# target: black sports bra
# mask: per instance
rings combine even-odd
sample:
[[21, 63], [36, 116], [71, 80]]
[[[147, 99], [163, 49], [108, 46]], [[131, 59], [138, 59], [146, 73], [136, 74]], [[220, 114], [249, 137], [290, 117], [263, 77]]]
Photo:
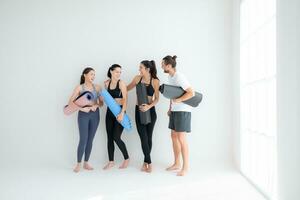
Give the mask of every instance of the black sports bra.
[[118, 80], [117, 84], [115, 89], [110, 89], [111, 80], [109, 83], [107, 91], [110, 93], [113, 98], [123, 98], [122, 93], [122, 92], [119, 87], [119, 84], [120, 80]]
[[[154, 89], [151, 83], [152, 83], [152, 78], [151, 76], [150, 83], [151, 84], [144, 84], [146, 85], [147, 95], [149, 96], [153, 96], [154, 94]], [[142, 77], [139, 82], [140, 84], [142, 80]]]

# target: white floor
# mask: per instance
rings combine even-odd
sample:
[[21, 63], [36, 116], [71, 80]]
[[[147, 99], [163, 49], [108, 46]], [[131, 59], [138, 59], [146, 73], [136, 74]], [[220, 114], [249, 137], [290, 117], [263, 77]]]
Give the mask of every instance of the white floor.
[[0, 170], [0, 200], [19, 200], [23, 199], [30, 200], [44, 200], [53, 199], [58, 200], [62, 199], [83, 200], [95, 200], [128, 199], [132, 200], [136, 199], [143, 200], [147, 199], [164, 200], [170, 199], [175, 200], [189, 199], [204, 200], [265, 200], [240, 174], [227, 167], [215, 167], [205, 166], [192, 168], [187, 176], [183, 177], [176, 177], [174, 172], [166, 172], [163, 165], [156, 166], [152, 174], [148, 174], [139, 171], [138, 165], [133, 165], [125, 170], [120, 170], [116, 168], [108, 172], [101, 170], [99, 165], [93, 172], [83, 171], [78, 174], [73, 173], [71, 169], [67, 166], [58, 166], [34, 168], [25, 167], [12, 169], [5, 168]]

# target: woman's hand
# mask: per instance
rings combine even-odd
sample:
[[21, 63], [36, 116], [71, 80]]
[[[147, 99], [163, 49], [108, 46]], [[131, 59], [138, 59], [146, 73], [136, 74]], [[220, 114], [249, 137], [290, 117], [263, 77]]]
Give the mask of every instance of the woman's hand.
[[148, 111], [151, 107], [150, 105], [146, 104], [141, 104], [143, 105], [139, 106], [140, 111], [144, 112]]
[[81, 108], [80, 111], [87, 113], [90, 112], [91, 108], [92, 107], [83, 107], [85, 108]]
[[95, 112], [97, 110], [98, 106], [97, 104], [95, 105], [94, 105], [91, 107], [90, 107], [93, 112]]
[[121, 123], [122, 119], [123, 121], [124, 116], [124, 112], [122, 112], [118, 115], [117, 116], [116, 118], [119, 123]]

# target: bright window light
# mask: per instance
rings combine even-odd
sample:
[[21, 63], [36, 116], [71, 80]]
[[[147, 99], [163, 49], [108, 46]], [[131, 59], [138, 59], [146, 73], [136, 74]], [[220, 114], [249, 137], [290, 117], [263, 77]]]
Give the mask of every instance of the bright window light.
[[241, 109], [241, 169], [243, 174], [266, 196], [271, 199], [276, 199], [277, 171], [276, 148], [277, 140], [276, 136], [277, 132], [276, 128], [277, 124], [276, 119], [276, 0], [242, 0], [240, 4], [240, 95]]

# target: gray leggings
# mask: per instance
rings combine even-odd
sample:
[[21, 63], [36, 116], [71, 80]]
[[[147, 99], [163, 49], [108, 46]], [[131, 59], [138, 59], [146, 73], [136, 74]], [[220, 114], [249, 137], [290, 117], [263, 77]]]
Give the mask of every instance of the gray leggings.
[[98, 127], [100, 119], [99, 109], [98, 108], [95, 112], [91, 111], [87, 113], [80, 111], [78, 113], [78, 121], [79, 131], [80, 137], [77, 152], [77, 162], [81, 162], [84, 152], [85, 156], [84, 161], [88, 161], [91, 153], [93, 140], [96, 133], [96, 131]]

